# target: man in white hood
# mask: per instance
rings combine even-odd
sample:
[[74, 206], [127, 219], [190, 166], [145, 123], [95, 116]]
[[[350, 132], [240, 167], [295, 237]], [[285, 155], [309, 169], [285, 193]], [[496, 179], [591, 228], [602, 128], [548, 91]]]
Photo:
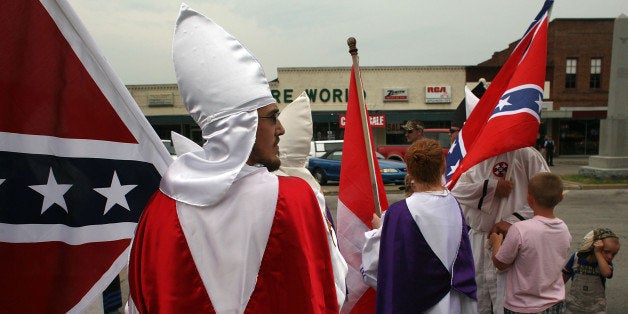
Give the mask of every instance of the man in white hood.
[[133, 243], [129, 265], [129, 281], [133, 305], [141, 312], [164, 312], [193, 313], [202, 312], [235, 313], [252, 312], [291, 313], [338, 312], [343, 298], [337, 298], [334, 280], [333, 250], [328, 243], [328, 233], [317, 198], [307, 182], [299, 178], [272, 174], [280, 167], [278, 142], [285, 131], [278, 118], [279, 112], [260, 64], [238, 41], [211, 20], [183, 4], [175, 30], [173, 54], [179, 88], [187, 110], [200, 127], [205, 141], [203, 149], [188, 152], [174, 161], [162, 179], [159, 190], [153, 197], [142, 216]]

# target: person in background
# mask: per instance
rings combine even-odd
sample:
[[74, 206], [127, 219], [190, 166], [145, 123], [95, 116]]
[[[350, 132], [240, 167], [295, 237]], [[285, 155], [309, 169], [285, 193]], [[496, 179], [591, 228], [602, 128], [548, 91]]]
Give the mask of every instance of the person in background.
[[553, 139], [548, 135], [545, 135], [545, 140], [543, 146], [545, 150], [545, 152], [546, 160], [549, 166], [554, 166], [553, 161], [553, 156], [555, 151], [555, 147]]
[[490, 237], [490, 244], [492, 248], [492, 261], [496, 268], [500, 270], [509, 269], [507, 276], [506, 293], [504, 304], [504, 313], [508, 314], [521, 313], [563, 313], [565, 308], [565, 288], [561, 273], [561, 269], [570, 246], [571, 238], [567, 225], [554, 215], [554, 208], [563, 198], [563, 185], [561, 179], [557, 175], [549, 173], [538, 173], [531, 178], [529, 183], [527, 200], [535, 215], [530, 219], [514, 223], [509, 229], [506, 238], [502, 232], [491, 232]]
[[133, 240], [129, 264], [130, 312], [201, 313], [313, 313], [317, 312], [338, 313], [344, 299], [337, 297], [327, 227], [322, 215], [323, 211], [310, 185], [301, 178], [272, 174], [281, 166], [278, 143], [285, 130], [278, 119], [279, 110], [260, 64], [240, 42], [211, 20], [182, 4], [174, 35], [173, 57], [179, 90], [187, 110], [200, 128], [205, 141], [202, 150], [194, 149], [176, 159], [164, 174], [159, 188], [142, 214]]
[[[408, 143], [411, 144], [423, 138], [423, 133], [425, 126], [423, 122], [414, 118], [413, 120], [408, 120], [405, 124], [401, 126], [405, 131], [404, 134]], [[406, 188], [407, 186], [412, 184], [412, 177], [408, 174], [405, 178], [406, 191], [405, 189], [406, 195], [410, 195], [412, 192]]]
[[411, 144], [420, 139], [423, 138], [423, 131], [425, 128], [425, 126], [423, 122], [419, 120], [414, 119], [412, 120], [408, 120], [402, 127], [405, 131], [405, 136], [408, 143]]
[[457, 201], [443, 185], [441, 180], [445, 165], [440, 144], [436, 140], [424, 138], [413, 143], [409, 148], [405, 158], [409, 173], [413, 179], [412, 195], [390, 206], [382, 217], [383, 224], [379, 228], [380, 222], [375, 214], [373, 224], [376, 229], [364, 233], [367, 239], [362, 252], [362, 272], [365, 283], [377, 288], [377, 313], [477, 313], [477, 307], [473, 260], [465, 221]]
[[567, 312], [574, 313], [606, 313], [607, 305], [605, 291], [605, 287], [606, 279], [612, 278], [613, 274], [613, 265], [612, 261], [618, 252], [620, 248], [619, 238], [610, 229], [604, 228], [599, 228], [591, 231], [586, 234], [579, 250], [571, 256], [563, 269], [563, 278], [565, 282], [571, 279], [571, 286], [567, 294]]

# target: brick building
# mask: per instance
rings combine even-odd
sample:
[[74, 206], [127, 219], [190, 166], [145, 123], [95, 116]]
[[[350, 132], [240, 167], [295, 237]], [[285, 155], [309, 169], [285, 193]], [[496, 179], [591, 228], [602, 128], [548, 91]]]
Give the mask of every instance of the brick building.
[[[600, 119], [606, 118], [610, 73], [613, 30], [615, 19], [604, 18], [602, 19], [555, 19], [549, 23], [547, 60], [546, 91], [549, 90], [549, 99], [545, 99], [542, 114], [542, 123], [539, 136], [539, 143], [546, 134], [552, 137], [558, 145], [558, 154], [567, 155], [598, 155], [599, 127]], [[491, 59], [467, 68], [467, 81], [475, 81], [483, 77], [490, 81], [495, 76], [518, 42], [514, 41], [507, 49], [494, 53]]]

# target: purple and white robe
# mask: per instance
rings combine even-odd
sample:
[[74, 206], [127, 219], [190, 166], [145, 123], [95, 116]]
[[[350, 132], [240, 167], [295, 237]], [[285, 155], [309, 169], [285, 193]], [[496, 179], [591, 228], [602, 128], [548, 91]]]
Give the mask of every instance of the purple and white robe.
[[377, 313], [477, 313], [475, 271], [467, 229], [459, 204], [447, 190], [434, 192], [415, 193], [406, 199], [391, 205], [384, 215], [382, 228], [366, 232], [367, 240], [363, 250], [363, 275], [366, 283], [377, 288]]

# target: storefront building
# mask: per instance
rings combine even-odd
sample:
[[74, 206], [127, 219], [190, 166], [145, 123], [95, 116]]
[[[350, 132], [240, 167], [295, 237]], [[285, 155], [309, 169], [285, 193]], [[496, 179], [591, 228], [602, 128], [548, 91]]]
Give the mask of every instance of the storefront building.
[[[405, 143], [405, 137], [401, 125], [409, 119], [423, 120], [428, 128], [449, 128], [453, 112], [464, 97], [465, 75], [465, 66], [398, 66], [396, 67], [361, 67], [361, 71], [365, 94], [365, 101], [369, 114], [376, 145]], [[303, 68], [278, 68], [278, 79], [271, 82], [271, 90], [281, 108], [288, 104], [304, 91], [310, 97], [314, 127], [314, 140], [343, 139], [344, 122], [351, 71], [351, 67], [305, 67]]]

